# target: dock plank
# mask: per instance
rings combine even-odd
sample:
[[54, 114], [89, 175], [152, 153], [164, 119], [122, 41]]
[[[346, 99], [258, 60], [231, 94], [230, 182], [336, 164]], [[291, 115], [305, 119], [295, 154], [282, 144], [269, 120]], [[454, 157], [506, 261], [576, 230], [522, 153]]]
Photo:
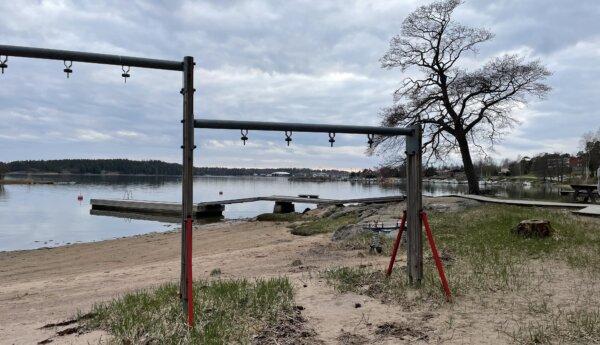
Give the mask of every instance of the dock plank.
[[502, 204], [508, 205], [527, 206], [551, 207], [562, 208], [576, 208], [580, 209], [586, 206], [585, 204], [575, 203], [554, 202], [550, 201], [534, 200], [526, 200], [504, 199], [499, 198], [489, 197], [478, 195], [469, 195], [455, 194], [449, 196], [464, 198], [484, 202]]
[[575, 214], [581, 215], [588, 216], [600, 217], [600, 205], [590, 205], [580, 210], [574, 211], [572, 212]]
[[[208, 208], [215, 206], [221, 206], [233, 204], [262, 201], [284, 202], [329, 205], [327, 204], [374, 203], [397, 202], [405, 200], [405, 196], [393, 196], [366, 198], [344, 199], [304, 198], [306, 197], [288, 196], [273, 195], [271, 196], [262, 196], [243, 198], [202, 202], [194, 204], [193, 212], [196, 214], [206, 213]], [[175, 202], [162, 202], [142, 200], [97, 199], [90, 199], [92, 210], [97, 210], [127, 212], [154, 213], [162, 214], [177, 215], [181, 213], [181, 203]], [[223, 211], [214, 209], [218, 212]]]
[[460, 195], [456, 194], [451, 196], [491, 203], [522, 206], [539, 207], [565, 208], [577, 210], [570, 211], [574, 214], [588, 216], [600, 216], [600, 205], [593, 205], [577, 203], [570, 203], [535, 200], [524, 200], [504, 199], [475, 195]]

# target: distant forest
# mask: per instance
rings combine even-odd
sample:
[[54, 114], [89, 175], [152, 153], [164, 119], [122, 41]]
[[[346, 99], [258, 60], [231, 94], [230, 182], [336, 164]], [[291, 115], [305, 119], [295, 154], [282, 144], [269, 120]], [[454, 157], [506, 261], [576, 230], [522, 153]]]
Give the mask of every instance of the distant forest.
[[[94, 174], [118, 174], [141, 175], [180, 175], [182, 171], [182, 165], [177, 163], [169, 163], [157, 160], [149, 160], [145, 161], [124, 159], [62, 159], [60, 160], [38, 160], [16, 161], [5, 163], [1, 163], [5, 172], [49, 173]], [[229, 176], [247, 176], [257, 174], [261, 175], [268, 174], [278, 171], [283, 171], [295, 176], [307, 175], [316, 172], [324, 172], [334, 175], [347, 173], [339, 170], [320, 170], [292, 168], [235, 168], [213, 167], [194, 167], [194, 175]]]

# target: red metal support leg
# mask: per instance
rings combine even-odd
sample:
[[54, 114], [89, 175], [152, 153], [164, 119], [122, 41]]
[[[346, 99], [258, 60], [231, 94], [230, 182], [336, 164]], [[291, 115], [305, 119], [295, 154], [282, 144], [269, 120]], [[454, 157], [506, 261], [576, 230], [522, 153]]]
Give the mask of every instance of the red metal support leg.
[[442, 285], [448, 302], [451, 302], [452, 300], [451, 292], [446, 278], [442, 262], [439, 255], [430, 227], [428, 220], [427, 214], [425, 212], [421, 212], [421, 218], [424, 225], [427, 237], [437, 269], [439, 274]]
[[403, 214], [398, 232], [392, 251], [389, 265], [388, 266], [386, 274], [389, 276], [391, 275], [396, 258], [397, 253], [400, 243], [403, 231], [405, 226], [406, 220], [406, 211], [403, 211]]
[[192, 283], [193, 283], [192, 270], [192, 230], [193, 220], [191, 216], [186, 219], [186, 242], [187, 246], [186, 265], [186, 284], [188, 297], [187, 304], [187, 319], [188, 325], [191, 329], [193, 327], [194, 319], [193, 288]]

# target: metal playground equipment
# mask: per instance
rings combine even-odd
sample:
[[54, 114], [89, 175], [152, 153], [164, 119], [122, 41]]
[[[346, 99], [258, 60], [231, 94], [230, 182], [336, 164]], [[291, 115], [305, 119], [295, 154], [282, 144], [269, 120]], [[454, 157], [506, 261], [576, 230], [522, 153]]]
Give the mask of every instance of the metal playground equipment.
[[421, 128], [417, 126], [407, 128], [321, 124], [288, 123], [194, 119], [194, 57], [186, 56], [180, 61], [174, 61], [115, 55], [4, 45], [0, 45], [0, 66], [3, 74], [8, 67], [8, 57], [21, 57], [64, 61], [64, 72], [68, 77], [74, 72], [73, 62], [79, 62], [121, 66], [122, 72], [121, 76], [125, 82], [131, 77], [130, 68], [135, 67], [182, 72], [183, 84], [180, 92], [183, 97], [183, 107], [182, 132], [183, 136], [182, 153], [183, 164], [182, 181], [182, 213], [180, 295], [181, 303], [189, 325], [193, 326], [192, 252], [193, 196], [193, 171], [194, 129], [225, 129], [240, 130], [243, 142], [247, 141], [249, 131], [281, 131], [285, 133], [287, 146], [292, 140], [292, 133], [297, 132], [328, 133], [330, 146], [334, 145], [336, 133], [367, 135], [367, 144], [372, 145], [375, 136], [404, 136], [406, 144], [407, 182], [407, 206], [406, 215], [401, 224], [407, 224], [407, 242], [408, 278], [411, 283], [416, 285], [420, 284], [423, 278], [422, 232], [421, 159]]

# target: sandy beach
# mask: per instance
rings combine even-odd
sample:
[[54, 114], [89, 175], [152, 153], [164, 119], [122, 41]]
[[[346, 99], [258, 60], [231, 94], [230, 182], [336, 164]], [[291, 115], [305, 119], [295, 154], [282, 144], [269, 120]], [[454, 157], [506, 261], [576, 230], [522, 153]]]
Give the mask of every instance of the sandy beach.
[[[176, 232], [158, 233], [92, 243], [70, 245], [56, 248], [0, 253], [0, 344], [27, 344], [36, 343], [54, 335], [54, 329], [40, 329], [44, 325], [72, 318], [78, 310], [86, 311], [96, 302], [108, 300], [125, 292], [148, 287], [169, 281], [176, 281], [179, 276], [179, 262], [180, 234]], [[220, 268], [222, 272], [221, 278], [290, 275], [299, 283], [307, 272], [342, 262], [365, 261], [351, 252], [333, 251], [328, 248], [330, 235], [304, 237], [291, 235], [285, 226], [279, 223], [231, 221], [199, 226], [194, 233], [194, 277], [208, 277], [212, 268]], [[84, 343], [99, 340], [102, 334], [96, 332], [82, 336], [57, 339], [52, 343]], [[304, 264], [299, 267], [292, 267], [290, 262], [300, 258]]]
[[[218, 267], [221, 271], [220, 279], [288, 276], [295, 287], [296, 303], [303, 307], [302, 314], [319, 339], [328, 344], [396, 344], [400, 343], [487, 344], [510, 343], [508, 335], [523, 320], [535, 320], [530, 311], [531, 294], [542, 285], [549, 304], [558, 309], [579, 303], [582, 292], [595, 304], [600, 298], [595, 278], [591, 279], [582, 273], [569, 269], [564, 262], [544, 261], [542, 271], [532, 270], [532, 287], [523, 290], [489, 291], [474, 292], [460, 297], [452, 304], [429, 301], [422, 303], [386, 303], [363, 294], [337, 292], [323, 280], [321, 272], [328, 267], [359, 266], [382, 270], [386, 267], [388, 258], [383, 255], [368, 255], [367, 250], [342, 248], [331, 241], [331, 234], [308, 236], [291, 235], [288, 222], [226, 221], [196, 227], [194, 233], [194, 278], [212, 279], [209, 272]], [[78, 311], [87, 312], [94, 303], [106, 301], [127, 292], [179, 279], [180, 232], [150, 234], [91, 243], [77, 244], [54, 248], [0, 253], [0, 344], [33, 344], [48, 340], [53, 344], [98, 344], [110, 337], [102, 331], [56, 336], [61, 327], [42, 327], [50, 324], [72, 319]], [[411, 326], [411, 336], [394, 337], [376, 337], [377, 326], [388, 322], [400, 322]], [[389, 219], [399, 212], [403, 205], [391, 205], [378, 210], [374, 217]], [[455, 198], [428, 198], [424, 204], [453, 205]], [[396, 266], [399, 271], [405, 266], [405, 257], [400, 256]], [[353, 337], [362, 337], [363, 342], [352, 342]], [[291, 263], [300, 259], [301, 265]]]

